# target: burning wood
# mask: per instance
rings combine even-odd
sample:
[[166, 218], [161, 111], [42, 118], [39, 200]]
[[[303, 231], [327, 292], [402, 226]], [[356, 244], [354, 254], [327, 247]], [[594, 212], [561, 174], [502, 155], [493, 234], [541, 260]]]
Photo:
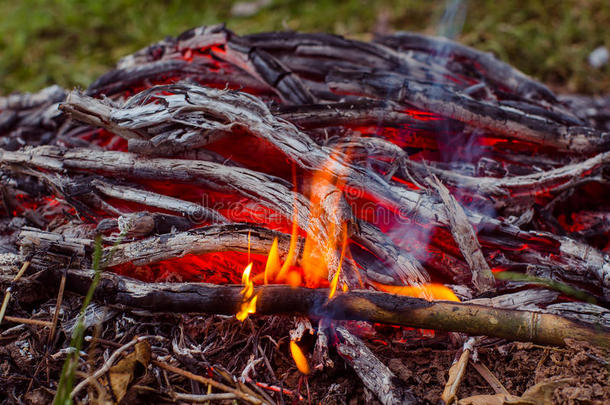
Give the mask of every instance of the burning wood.
[[[197, 312], [232, 315], [245, 310], [242, 316], [253, 307], [246, 305], [256, 295], [256, 313], [306, 315], [322, 318], [345, 320], [365, 320], [374, 322], [448, 331], [457, 331], [475, 335], [486, 335], [521, 341], [529, 341], [541, 344], [564, 346], [564, 340], [572, 338], [587, 341], [604, 347], [608, 346], [607, 329], [610, 325], [606, 311], [597, 312], [605, 315], [594, 326], [582, 321], [598, 307], [591, 304], [582, 304], [584, 315], [575, 314], [556, 306], [547, 311], [530, 304], [536, 311], [510, 309], [515, 301], [522, 302], [525, 297], [507, 296], [498, 299], [491, 305], [482, 305], [477, 301], [461, 303], [448, 300], [434, 301], [372, 291], [357, 290], [337, 295], [329, 300], [328, 289], [313, 289], [283, 285], [268, 285], [250, 289], [251, 283], [244, 283], [247, 291], [241, 286], [194, 283], [147, 283], [107, 273], [102, 276], [102, 284], [96, 295], [109, 304], [120, 304], [155, 311], [173, 311], [181, 313]], [[68, 281], [75, 292], [86, 293], [92, 271], [73, 270], [68, 272]], [[534, 304], [549, 302], [549, 297], [544, 294], [540, 297], [529, 297]], [[53, 272], [45, 277], [53, 279]], [[565, 318], [554, 314], [560, 312]]]
[[[102, 76], [84, 92], [49, 88], [37, 94], [0, 98], [0, 155], [3, 216], [0, 220], [2, 251], [31, 259], [31, 267], [57, 281], [62, 269], [68, 291], [82, 292], [91, 267], [94, 235], [101, 233], [104, 239], [103, 263], [113, 272], [150, 282], [179, 281], [244, 285], [240, 292], [233, 286], [144, 284], [118, 275], [105, 274], [98, 300], [149, 309], [234, 314], [242, 321], [250, 314], [290, 313], [333, 319], [353, 319], [562, 345], [565, 338], [580, 338], [606, 347], [610, 325], [591, 314], [607, 314], [610, 291], [608, 163], [610, 159], [610, 133], [600, 114], [589, 116], [591, 102], [557, 98], [549, 89], [490, 56], [448, 41], [442, 44], [450, 50], [445, 60], [434, 53], [441, 40], [412, 34], [389, 36], [367, 43], [321, 34], [273, 33], [240, 37], [221, 26], [197, 28], [153, 45], [121, 60], [117, 69]], [[396, 377], [351, 333], [339, 326], [336, 349], [383, 402], [417, 401], [404, 386], [394, 386]], [[533, 288], [526, 282], [497, 280], [492, 274], [508, 270], [550, 280], [589, 296], [594, 303], [573, 303], [568, 296]], [[291, 340], [291, 352], [303, 375], [313, 371], [302, 348]], [[530, 312], [506, 309], [517, 303], [527, 303]], [[446, 301], [465, 301], [429, 303], [399, 295]], [[367, 288], [397, 295], [360, 291]], [[487, 300], [482, 307], [470, 299]]]

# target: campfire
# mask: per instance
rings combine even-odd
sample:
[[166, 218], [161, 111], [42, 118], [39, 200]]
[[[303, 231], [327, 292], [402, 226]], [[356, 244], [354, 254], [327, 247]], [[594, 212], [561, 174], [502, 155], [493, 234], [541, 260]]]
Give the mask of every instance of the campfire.
[[[260, 404], [303, 399], [306, 376], [331, 370], [339, 357], [381, 403], [417, 403], [421, 401], [363, 341], [400, 335], [401, 342], [450, 342], [463, 348], [441, 399], [454, 402], [469, 357], [486, 338], [562, 346], [575, 339], [597, 347], [610, 347], [610, 244], [608, 169], [610, 161], [610, 116], [607, 104], [580, 96], [558, 97], [551, 90], [494, 57], [447, 40], [403, 32], [364, 43], [330, 35], [281, 32], [239, 36], [220, 25], [196, 28], [152, 45], [120, 60], [116, 69], [100, 77], [85, 90], [68, 91], [55, 86], [33, 94], [17, 94], [0, 99], [1, 240], [2, 265], [20, 267], [23, 275], [60, 289], [50, 321], [49, 345], [60, 332], [57, 327], [63, 292], [85, 294], [96, 277], [91, 327], [117, 308], [154, 313], [235, 315], [244, 327], [263, 315], [279, 316], [291, 329], [287, 351], [302, 377], [296, 387], [252, 379], [257, 367], [273, 368], [263, 354], [249, 360], [239, 383], [228, 372], [209, 366], [207, 376], [192, 380], [243, 401]], [[29, 285], [15, 281], [5, 298], [0, 323], [17, 320], [7, 315], [22, 297], [10, 298], [13, 290]], [[100, 375], [91, 374], [89, 394], [77, 386], [73, 398], [92, 398]], [[176, 372], [176, 367], [156, 354], [151, 361], [166, 372]], [[191, 357], [188, 369], [204, 369]]]

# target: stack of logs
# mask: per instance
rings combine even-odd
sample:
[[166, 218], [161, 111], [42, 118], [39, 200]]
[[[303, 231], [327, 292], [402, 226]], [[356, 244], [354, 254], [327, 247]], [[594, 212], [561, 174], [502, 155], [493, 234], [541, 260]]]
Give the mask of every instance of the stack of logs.
[[[96, 299], [152, 310], [235, 314], [241, 300], [239, 284], [247, 255], [262, 267], [275, 237], [283, 260], [289, 251], [293, 221], [298, 227], [296, 267], [301, 266], [306, 235], [318, 248], [347, 234], [347, 254], [340, 255], [341, 245], [331, 247], [329, 281], [341, 260], [340, 284], [348, 290], [329, 301], [327, 291], [303, 275], [302, 287], [260, 286], [257, 314], [285, 313], [332, 319], [357, 319], [560, 345], [569, 336], [608, 346], [610, 286], [610, 207], [609, 202], [610, 100], [571, 96], [563, 97], [492, 56], [446, 40], [409, 33], [380, 37], [369, 43], [324, 34], [274, 33], [238, 36], [221, 25], [197, 28], [157, 43], [122, 59], [116, 69], [100, 77], [86, 91], [65, 91], [55, 85], [35, 94], [17, 94], [0, 99], [0, 163], [1, 167], [0, 252], [30, 263], [53, 281], [67, 275], [66, 288], [79, 293], [89, 288], [94, 235], [103, 234], [105, 272]], [[336, 327], [345, 356], [357, 365], [359, 352], [371, 366], [354, 368], [383, 402], [416, 401], [406, 389], [396, 387], [388, 372], [370, 373], [384, 368], [346, 328]], [[372, 291], [384, 286], [431, 284], [444, 283], [463, 303], [433, 302]], [[324, 173], [324, 185], [314, 182]]]

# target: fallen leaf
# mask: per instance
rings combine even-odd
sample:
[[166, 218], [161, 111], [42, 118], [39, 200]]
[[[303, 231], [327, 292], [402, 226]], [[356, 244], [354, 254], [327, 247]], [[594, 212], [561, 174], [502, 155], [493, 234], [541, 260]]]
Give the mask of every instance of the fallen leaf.
[[516, 405], [535, 405], [537, 403], [524, 400], [520, 397], [508, 394], [497, 394], [493, 395], [478, 395], [458, 400], [458, 405], [503, 405], [507, 404]]
[[112, 366], [108, 372], [108, 378], [110, 382], [110, 387], [118, 404], [126, 394], [130, 384], [133, 380], [139, 365], [145, 370], [150, 362], [151, 356], [151, 351], [150, 344], [144, 340], [135, 344], [135, 351], [126, 356], [120, 361], [116, 365]]
[[572, 379], [563, 379], [559, 380], [546, 380], [539, 383], [533, 386], [528, 389], [522, 394], [522, 398], [526, 399], [531, 401], [537, 405], [553, 405], [552, 396], [555, 389], [560, 386], [572, 381]]
[[531, 387], [524, 392], [522, 396], [516, 396], [508, 394], [482, 395], [473, 396], [459, 400], [457, 405], [553, 405], [552, 399], [553, 391], [559, 386], [571, 381], [571, 379], [564, 379], [555, 381], [549, 380], [543, 381]]

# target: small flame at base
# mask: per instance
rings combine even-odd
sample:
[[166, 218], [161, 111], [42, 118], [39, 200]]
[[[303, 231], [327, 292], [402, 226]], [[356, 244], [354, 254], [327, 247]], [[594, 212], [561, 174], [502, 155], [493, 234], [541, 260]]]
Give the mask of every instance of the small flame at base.
[[433, 283], [421, 285], [409, 286], [399, 286], [387, 285], [371, 281], [372, 284], [380, 291], [394, 294], [426, 299], [427, 300], [439, 300], [461, 302], [451, 289], [443, 285], [444, 284]]
[[[343, 239], [341, 253], [339, 261], [338, 267], [330, 283], [329, 300], [332, 299], [336, 292], [341, 271], [343, 261], [345, 256], [345, 252], [347, 244], [347, 228], [343, 227], [342, 237]], [[347, 291], [347, 285], [344, 283], [342, 288], [344, 292]]]
[[310, 368], [307, 359], [301, 349], [295, 341], [291, 339], [290, 344], [290, 348], [292, 356], [299, 371], [307, 376], [310, 372]]
[[252, 263], [250, 263], [244, 270], [242, 277], [242, 283], [244, 286], [240, 293], [242, 294], [243, 298], [240, 309], [236, 315], [236, 317], [238, 320], [243, 322], [248, 316], [248, 315], [256, 312], [256, 304], [258, 295], [253, 295], [254, 289], [254, 285], [250, 278], [250, 275], [252, 267]]

